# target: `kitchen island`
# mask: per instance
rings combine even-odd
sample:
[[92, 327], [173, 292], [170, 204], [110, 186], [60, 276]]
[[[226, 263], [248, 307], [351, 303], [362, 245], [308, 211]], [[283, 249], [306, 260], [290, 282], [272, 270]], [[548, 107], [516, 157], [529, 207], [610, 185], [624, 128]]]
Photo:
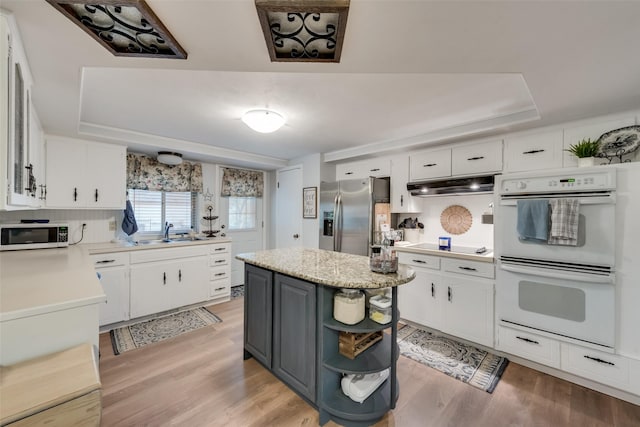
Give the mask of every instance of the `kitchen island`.
[[[396, 374], [396, 362], [399, 354], [396, 342], [398, 313], [397, 308], [397, 287], [412, 280], [416, 275], [411, 268], [400, 264], [396, 273], [386, 274], [373, 273], [369, 269], [369, 261], [367, 257], [309, 248], [288, 248], [240, 254], [236, 257], [245, 262], [244, 358], [253, 357], [310, 404], [319, 410], [320, 426], [331, 420], [345, 426], [364, 426], [374, 424], [396, 405], [399, 390]], [[333, 319], [333, 297], [338, 288], [363, 289], [388, 288], [392, 289], [392, 321], [387, 324], [379, 324], [367, 318], [354, 325], [343, 324]], [[369, 374], [383, 371], [389, 367], [389, 378], [361, 404], [343, 394], [340, 383], [344, 374]], [[381, 331], [388, 328], [391, 334], [383, 334], [383, 339], [352, 359], [339, 353], [339, 337], [341, 332], [357, 334]]]

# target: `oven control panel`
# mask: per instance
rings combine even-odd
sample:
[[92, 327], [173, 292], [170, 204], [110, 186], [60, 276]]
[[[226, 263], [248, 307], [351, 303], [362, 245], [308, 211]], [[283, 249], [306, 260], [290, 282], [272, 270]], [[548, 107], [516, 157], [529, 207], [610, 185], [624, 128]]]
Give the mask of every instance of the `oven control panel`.
[[573, 169], [564, 175], [556, 174], [543, 176], [542, 174], [536, 176], [529, 175], [505, 177], [501, 180], [500, 192], [507, 194], [528, 193], [551, 192], [599, 191], [615, 189], [616, 177], [616, 169], [597, 171], [581, 172]]

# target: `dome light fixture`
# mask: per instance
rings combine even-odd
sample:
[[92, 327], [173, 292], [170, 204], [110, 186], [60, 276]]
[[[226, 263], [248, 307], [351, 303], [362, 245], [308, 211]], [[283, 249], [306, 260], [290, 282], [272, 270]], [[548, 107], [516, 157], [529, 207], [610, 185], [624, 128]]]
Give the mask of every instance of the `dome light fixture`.
[[248, 127], [257, 132], [264, 133], [271, 133], [277, 130], [283, 126], [285, 122], [285, 118], [275, 111], [264, 109], [249, 110], [243, 115], [241, 119]]
[[157, 161], [160, 163], [173, 166], [178, 165], [182, 163], [182, 154], [174, 152], [164, 151], [159, 151], [157, 157]]

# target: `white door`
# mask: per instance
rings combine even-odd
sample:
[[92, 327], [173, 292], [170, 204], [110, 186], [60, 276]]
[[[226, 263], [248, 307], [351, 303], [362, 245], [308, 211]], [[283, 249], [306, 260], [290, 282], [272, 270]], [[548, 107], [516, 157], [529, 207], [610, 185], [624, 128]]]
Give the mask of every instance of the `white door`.
[[293, 168], [282, 169], [277, 172], [276, 205], [276, 248], [302, 247], [302, 168], [298, 166]]
[[[239, 200], [244, 198], [237, 198], [237, 200], [232, 200], [228, 197], [218, 197], [217, 215], [219, 216], [217, 222], [220, 226], [213, 228], [220, 229], [222, 234], [232, 239], [231, 250], [231, 287], [244, 284], [244, 263], [236, 259], [236, 255], [241, 253], [254, 252], [259, 251], [264, 249], [264, 242], [263, 198], [246, 198], [246, 200]], [[248, 226], [234, 226], [234, 222], [229, 220], [229, 208], [234, 206], [244, 209], [246, 216], [251, 218], [246, 222], [242, 222]], [[222, 183], [222, 167], [217, 167], [218, 171], [217, 175], [218, 183]]]

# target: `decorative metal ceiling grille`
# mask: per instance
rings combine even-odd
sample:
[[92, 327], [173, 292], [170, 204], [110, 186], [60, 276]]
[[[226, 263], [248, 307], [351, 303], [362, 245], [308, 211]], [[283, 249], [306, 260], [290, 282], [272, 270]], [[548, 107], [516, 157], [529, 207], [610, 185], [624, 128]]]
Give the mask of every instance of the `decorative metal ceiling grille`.
[[341, 53], [350, 0], [255, 0], [256, 7], [265, 38], [271, 61], [294, 62], [298, 61], [307, 62], [339, 62]]
[[147, 57], [182, 59], [187, 59], [187, 54], [150, 8], [144, 0], [102, 0], [99, 5], [95, 0], [46, 0], [53, 6], [79, 26], [116, 56]]

